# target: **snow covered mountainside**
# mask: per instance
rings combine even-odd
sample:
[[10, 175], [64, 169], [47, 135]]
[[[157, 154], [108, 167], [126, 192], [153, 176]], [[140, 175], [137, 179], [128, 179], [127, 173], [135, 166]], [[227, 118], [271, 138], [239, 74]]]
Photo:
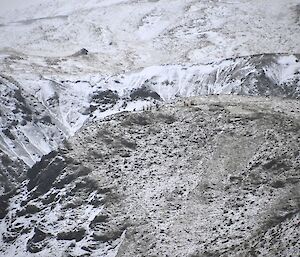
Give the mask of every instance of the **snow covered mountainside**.
[[[33, 165], [43, 155], [54, 149], [67, 137], [74, 134], [87, 120], [100, 118], [122, 110], [133, 110], [154, 101], [169, 100], [177, 96], [184, 96], [217, 93], [273, 94], [285, 96], [298, 97], [298, 55], [290, 56], [300, 51], [299, 0], [281, 1], [277, 0], [255, 1], [239, 0], [223, 1], [212, 1], [150, 0], [141, 1], [131, 0], [88, 0], [84, 1], [66, 0], [43, 1], [39, 0], [2, 0], [0, 4], [0, 68], [1, 112], [0, 149], [4, 157], [21, 162], [16, 166]], [[270, 56], [235, 58], [241, 56], [252, 56], [259, 53], [286, 53], [286, 57]], [[0, 174], [2, 187], [3, 181], [10, 181], [6, 174], [12, 174], [5, 165]], [[267, 89], [257, 84], [266, 77]], [[248, 78], [241, 88], [238, 84], [243, 80], [243, 75]], [[194, 66], [186, 63], [203, 63]]]
[[[298, 0], [178, 0], [87, 0], [83, 1], [71, 0], [32, 0], [28, 1], [18, 0], [1, 0], [0, 17], [0, 47], [4, 52], [11, 51], [31, 56], [48, 56], [50, 60], [54, 57], [63, 57], [70, 56], [81, 48], [85, 48], [90, 51], [90, 58], [80, 63], [73, 63], [73, 69], [81, 68], [83, 73], [92, 70], [112, 74], [121, 72], [122, 70], [129, 71], [144, 67], [169, 63], [205, 63], [227, 58], [265, 53], [300, 53], [300, 4]], [[68, 61], [62, 61], [60, 66], [65, 72], [68, 68]]]
[[[266, 54], [232, 59], [204, 65], [169, 65], [149, 67], [135, 72], [108, 77], [96, 75], [87, 78], [62, 75], [43, 76], [32, 73], [9, 76], [4, 72], [0, 74], [1, 100], [0, 104], [1, 114], [0, 148], [2, 152], [13, 160], [18, 159], [31, 166], [44, 155], [55, 149], [62, 143], [64, 139], [72, 135], [88, 121], [97, 120], [111, 114], [126, 110], [133, 111], [170, 101], [178, 97], [217, 94], [230, 94], [285, 97], [296, 99], [300, 98], [300, 55], [287, 55]], [[1, 175], [6, 178], [3, 182], [16, 178], [12, 173], [4, 170]]]
[[180, 256], [184, 257], [209, 256], [299, 256], [299, 224], [300, 202], [299, 179], [300, 157], [299, 152], [300, 104], [298, 100], [258, 97], [232, 96], [217, 96], [194, 97], [154, 110], [136, 113], [121, 113], [84, 127], [60, 149], [52, 152], [28, 170], [27, 179], [11, 198], [1, 221], [0, 256], [12, 257], [101, 256]]
[[298, 0], [74, 0], [0, 0], [0, 257], [120, 256], [298, 256], [299, 183], [300, 18], [300, 4]]

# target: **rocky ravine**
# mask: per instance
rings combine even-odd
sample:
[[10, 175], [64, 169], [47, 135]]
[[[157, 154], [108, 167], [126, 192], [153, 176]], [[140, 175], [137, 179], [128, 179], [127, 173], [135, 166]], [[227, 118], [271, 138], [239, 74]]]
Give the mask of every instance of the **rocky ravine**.
[[27, 172], [28, 177], [8, 203], [7, 213], [1, 222], [0, 256], [44, 256], [193, 256], [298, 256], [300, 252], [299, 238], [300, 194], [299, 190], [300, 144], [300, 101], [274, 98], [231, 96], [211, 96], [190, 98], [156, 110], [134, 113], [123, 113], [107, 118], [102, 123], [94, 123], [84, 127], [59, 150], [44, 157]]

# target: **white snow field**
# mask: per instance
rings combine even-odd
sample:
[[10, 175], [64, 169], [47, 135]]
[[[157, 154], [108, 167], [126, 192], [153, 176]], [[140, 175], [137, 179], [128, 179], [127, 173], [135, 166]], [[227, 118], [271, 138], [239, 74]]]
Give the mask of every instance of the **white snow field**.
[[[300, 11], [300, 2], [296, 0], [213, 0], [209, 1], [181, 0], [148, 0], [141, 1], [131, 0], [127, 1], [117, 0], [88, 0], [84, 1], [68, 0], [32, 0], [28, 1], [18, 0], [0, 0], [0, 48], [1, 52], [15, 51], [26, 55], [60, 57], [71, 55], [80, 49], [85, 48], [90, 51], [90, 57], [86, 60], [78, 60], [70, 66], [86, 72], [91, 70], [103, 73], [113, 73], [132, 70], [143, 67], [169, 63], [176, 64], [184, 62], [199, 63], [205, 63], [226, 58], [264, 53], [300, 53], [300, 23], [299, 19]], [[65, 68], [68, 73], [68, 63], [64, 63]]]

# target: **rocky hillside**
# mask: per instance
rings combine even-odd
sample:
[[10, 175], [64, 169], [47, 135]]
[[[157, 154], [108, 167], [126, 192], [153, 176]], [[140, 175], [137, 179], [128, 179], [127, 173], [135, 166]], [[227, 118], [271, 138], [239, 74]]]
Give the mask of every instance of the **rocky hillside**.
[[184, 0], [126, 0], [1, 0], [0, 9], [0, 257], [51, 257], [92, 256], [96, 257], [141, 256], [299, 256], [299, 148], [300, 54], [300, 0], [212, 0], [206, 1]]
[[[81, 2], [74, 0], [33, 0], [29, 1], [17, 0], [1, 0], [0, 8], [0, 154], [4, 158], [0, 165], [0, 192], [8, 192], [22, 181], [25, 168], [34, 164], [44, 155], [57, 148], [64, 139], [72, 135], [87, 122], [100, 119], [114, 113], [126, 110], [140, 110], [151, 104], [158, 105], [162, 102], [171, 100], [176, 97], [212, 94], [274, 95], [295, 98], [299, 97], [299, 56], [294, 54], [300, 52], [299, 0], [275, 0], [187, 1], [173, 0], [171, 6], [168, 0], [149, 0], [145, 1], [127, 0], [88, 0]], [[283, 55], [260, 55], [261, 53], [287, 53]]]
[[273, 98], [234, 96], [230, 95], [188, 98], [165, 107], [134, 113], [124, 112], [107, 118], [102, 122], [95, 122], [83, 128], [60, 149], [45, 156], [28, 171], [26, 180], [7, 203], [8, 207], [1, 220], [0, 256], [46, 256], [191, 256], [299, 256], [299, 242], [300, 194], [299, 190], [300, 144], [300, 105], [298, 100]]
[[[263, 96], [279, 96], [284, 98], [299, 99], [300, 93], [300, 55], [264, 54], [260, 55], [236, 58], [204, 65], [169, 65], [149, 67], [139, 71], [107, 77], [96, 74], [85, 77], [57, 74], [49, 76], [36, 74], [34, 70], [29, 70], [29, 74], [10, 72], [0, 73], [1, 100], [0, 105], [1, 114], [0, 147], [1, 154], [20, 169], [13, 168], [4, 161], [1, 165], [0, 175], [3, 178], [0, 183], [0, 191], [11, 191], [24, 177], [24, 167], [31, 166], [44, 155], [57, 148], [65, 139], [72, 135], [87, 122], [101, 119], [109, 115], [126, 110], [131, 111], [144, 109], [167, 102], [172, 101], [177, 98], [201, 95], [224, 94], [229, 94]], [[5, 58], [6, 63], [13, 56]]]
[[0, 149], [10, 156], [20, 157], [28, 165], [34, 164], [41, 156], [57, 146], [65, 138], [73, 134], [88, 120], [102, 118], [110, 114], [125, 110], [140, 109], [144, 106], [163, 101], [170, 101], [177, 97], [184, 97], [200, 95], [223, 94], [255, 95], [276, 96], [292, 98], [299, 98], [300, 92], [300, 68], [299, 55], [264, 54], [260, 55], [230, 59], [205, 65], [170, 65], [149, 67], [139, 71], [108, 77], [92, 74], [86, 77], [56, 74], [49, 76], [43, 76], [30, 70], [28, 74], [9, 72], [3, 72], [0, 77], [1, 95], [1, 127], [0, 136], [1, 140]]

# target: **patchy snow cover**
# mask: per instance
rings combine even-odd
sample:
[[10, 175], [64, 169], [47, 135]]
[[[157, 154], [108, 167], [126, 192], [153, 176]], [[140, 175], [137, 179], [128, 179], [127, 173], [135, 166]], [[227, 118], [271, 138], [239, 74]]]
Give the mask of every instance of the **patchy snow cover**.
[[[299, 52], [300, 31], [298, 15], [299, 4], [297, 0], [279, 1], [246, 1], [186, 1], [174, 0], [171, 5], [167, 0], [154, 1], [108, 0], [90, 0], [82, 2], [65, 0], [46, 1], [38, 0], [27, 1], [17, 0], [2, 0], [0, 10], [0, 45], [1, 107], [6, 115], [0, 117], [2, 130], [9, 128], [11, 135], [7, 136], [0, 131], [0, 149], [12, 158], [17, 157], [29, 165], [35, 163], [41, 156], [57, 146], [64, 138], [74, 134], [85, 122], [125, 110], [139, 110], [153, 102], [168, 101], [178, 96], [185, 96], [224, 93], [278, 95], [298, 97], [297, 73], [299, 69], [298, 56], [288, 55]], [[270, 52], [283, 52], [288, 54], [275, 61], [271, 57], [255, 58], [255, 64], [248, 58], [229, 59], [225, 62], [215, 60]], [[10, 99], [9, 90], [13, 95], [16, 90], [21, 90], [24, 99], [23, 108], [18, 108], [18, 99]], [[73, 55], [83, 48], [88, 50], [87, 55]], [[264, 84], [259, 88], [259, 82], [275, 85], [275, 91]], [[257, 72], [257, 67], [261, 67], [261, 77], [267, 77], [263, 82]], [[244, 75], [251, 79], [246, 86]], [[28, 116], [23, 113], [29, 110], [33, 113]], [[195, 65], [177, 63], [205, 63]], [[99, 92], [109, 90], [103, 95]], [[136, 93], [131, 91], [140, 88]], [[18, 124], [25, 118], [29, 119]]]
[[289, 99], [236, 96], [229, 95], [186, 98], [171, 105], [139, 113], [123, 113], [108, 117], [103, 122], [95, 122], [83, 128], [59, 151], [50, 153], [28, 171], [28, 177], [10, 200], [7, 215], [0, 221], [0, 256], [11, 257], [37, 256], [46, 257], [75, 256], [111, 257], [154, 256], [247, 256], [251, 254], [257, 256], [299, 256], [299, 173], [299, 101]]
[[[167, 101], [171, 101], [178, 97], [186, 97], [199, 95], [224, 94], [259, 95], [298, 98], [300, 93], [299, 79], [300, 75], [300, 64], [298, 55], [258, 55], [226, 60], [209, 64], [189, 65], [168, 65], [148, 67], [139, 71], [106, 77], [95, 74], [91, 74], [84, 77], [78, 77], [59, 74], [50, 74], [46, 76], [31, 74], [17, 74], [13, 73], [14, 77], [1, 75], [2, 98], [1, 107], [3, 114], [1, 118], [2, 131], [0, 131], [0, 149], [10, 156], [19, 158], [29, 165], [33, 165], [40, 157], [55, 148], [67, 137], [72, 135], [88, 121], [101, 119], [108, 115], [123, 111], [137, 111]], [[9, 133], [3, 133], [9, 127]]]
[[[74, 135], [84, 124], [103, 119], [109, 115], [127, 111], [151, 110], [180, 97], [217, 94], [229, 94], [271, 96], [294, 99], [299, 99], [300, 78], [299, 49], [300, 38], [299, 1], [295, 0], [282, 1], [278, 0], [187, 1], [147, 0], [143, 1], [123, 0], [89, 0], [85, 1], [65, 0], [42, 1], [2, 0], [0, 4], [0, 166], [0, 216], [5, 215], [7, 201], [1, 201], [14, 195], [14, 188], [25, 178], [24, 169], [33, 165], [52, 150], [57, 149], [66, 138]], [[46, 236], [43, 230], [32, 229], [16, 239], [16, 247], [7, 245], [4, 253], [23, 257], [24, 241], [30, 238], [29, 247], [37, 238]], [[91, 253], [95, 255], [115, 256], [127, 233], [126, 228], [113, 245]], [[86, 212], [78, 212], [86, 232], [91, 234], [87, 225], [91, 222], [86, 216], [94, 217], [100, 206], [86, 205]], [[57, 213], [64, 212], [59, 205], [52, 211], [47, 207], [36, 220], [44, 215], [53, 226], [58, 220]], [[65, 243], [51, 240], [49, 249], [40, 251], [41, 256], [57, 255], [51, 249], [65, 251]], [[84, 241], [71, 246], [74, 255], [85, 255], [87, 250], [82, 248]], [[20, 200], [17, 196], [11, 201], [17, 203], [9, 211], [13, 217], [18, 209], [22, 208]], [[13, 231], [9, 231], [6, 241], [15, 240], [13, 233], [23, 229], [16, 223]], [[71, 224], [59, 223], [64, 228], [72, 224], [72, 213], [65, 212]], [[56, 235], [60, 228], [54, 226], [51, 235]], [[19, 219], [27, 227], [31, 221]], [[5, 230], [4, 224], [7, 220], [2, 222], [1, 232]], [[261, 54], [276, 52], [287, 54]], [[151, 198], [151, 192], [144, 197]], [[142, 159], [145, 152], [139, 154]], [[35, 207], [29, 211], [38, 211]], [[24, 194], [31, 194], [24, 189]]]

